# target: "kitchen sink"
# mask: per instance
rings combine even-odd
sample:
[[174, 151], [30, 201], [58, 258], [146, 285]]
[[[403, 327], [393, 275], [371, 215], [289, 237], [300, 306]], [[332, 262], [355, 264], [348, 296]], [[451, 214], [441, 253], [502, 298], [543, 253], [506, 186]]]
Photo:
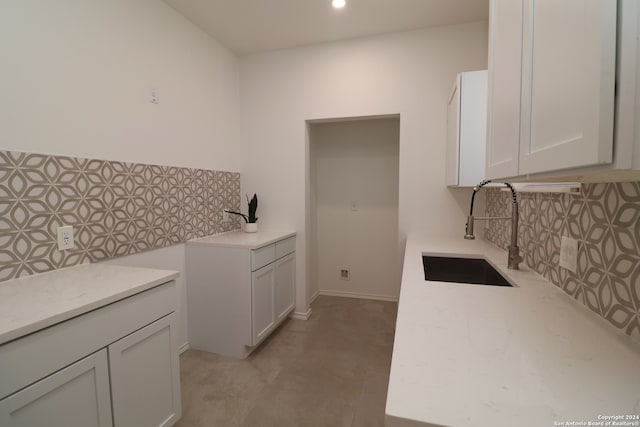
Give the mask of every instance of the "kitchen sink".
[[500, 286], [512, 286], [493, 266], [484, 259], [478, 258], [461, 258], [423, 255], [423, 263], [426, 281], [454, 282], [458, 283]]

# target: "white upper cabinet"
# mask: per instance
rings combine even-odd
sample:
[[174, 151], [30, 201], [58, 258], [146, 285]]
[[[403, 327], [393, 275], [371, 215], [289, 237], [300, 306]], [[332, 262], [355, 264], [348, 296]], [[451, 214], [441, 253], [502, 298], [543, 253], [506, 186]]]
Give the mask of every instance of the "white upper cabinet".
[[460, 93], [459, 89], [460, 75], [458, 75], [448, 102], [447, 109], [447, 136], [446, 157], [445, 180], [447, 186], [457, 186], [459, 182], [459, 167], [458, 163], [459, 159], [459, 125], [460, 103]]
[[520, 125], [520, 109], [522, 42], [522, 0], [492, 0], [490, 8], [489, 61], [488, 88], [487, 138], [486, 163], [486, 177], [491, 179], [518, 175], [518, 164]]
[[447, 147], [446, 170], [446, 186], [474, 186], [484, 179], [484, 160], [486, 149], [487, 98], [487, 70], [464, 72], [458, 75], [449, 99], [447, 114]]
[[612, 162], [615, 76], [616, 24], [616, 0], [525, 0], [523, 28], [522, 109], [519, 174], [525, 174]]
[[616, 0], [492, 0], [489, 69], [490, 76], [487, 163], [487, 177], [501, 178], [594, 165], [611, 163], [613, 159], [613, 137], [616, 58]]

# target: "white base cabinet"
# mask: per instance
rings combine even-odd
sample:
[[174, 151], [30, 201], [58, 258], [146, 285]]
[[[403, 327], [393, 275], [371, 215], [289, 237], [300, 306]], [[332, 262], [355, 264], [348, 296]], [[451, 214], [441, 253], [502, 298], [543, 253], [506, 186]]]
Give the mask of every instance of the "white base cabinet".
[[0, 426], [5, 427], [163, 427], [173, 425], [181, 416], [177, 326], [175, 314], [176, 296], [175, 282], [172, 281], [79, 316], [0, 346], [1, 383], [0, 388]]
[[79, 426], [88, 427], [109, 427], [113, 425], [112, 420], [107, 352], [103, 349], [0, 401], [0, 424], [4, 427], [34, 427], [38, 426], [59, 427]]
[[252, 308], [251, 312], [252, 324], [252, 338], [251, 343], [258, 343], [263, 340], [274, 327], [275, 319], [274, 299], [275, 281], [275, 265], [272, 263], [251, 273], [251, 302]]
[[159, 427], [172, 426], [180, 417], [180, 391], [178, 359], [175, 354], [177, 339], [175, 312], [108, 346], [109, 361], [111, 376], [111, 385], [114, 425], [119, 426]]
[[295, 302], [295, 253], [291, 253], [253, 272], [251, 281], [252, 295], [252, 344], [255, 345], [262, 341], [294, 308]]
[[295, 307], [295, 276], [296, 272], [295, 267], [296, 262], [295, 253], [291, 253], [275, 262], [275, 288], [274, 293], [275, 315], [275, 321], [279, 322], [285, 318], [292, 312]]
[[[205, 238], [192, 241], [187, 243], [187, 295], [189, 347], [237, 358], [245, 358], [295, 309], [295, 249], [296, 239], [289, 232], [281, 238], [269, 238], [274, 242], [262, 245], [259, 233], [254, 244], [243, 242], [236, 244], [228, 236]], [[248, 238], [239, 233], [238, 239]]]

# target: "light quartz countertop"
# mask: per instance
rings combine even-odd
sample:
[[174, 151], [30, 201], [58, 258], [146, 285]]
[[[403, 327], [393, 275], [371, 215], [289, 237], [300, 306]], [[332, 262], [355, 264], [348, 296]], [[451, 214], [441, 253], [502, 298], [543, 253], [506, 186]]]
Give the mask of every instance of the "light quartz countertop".
[[[409, 426], [536, 426], [580, 425], [604, 420], [598, 417], [640, 414], [640, 345], [617, 331], [603, 320], [543, 278], [523, 265], [520, 271], [507, 270], [507, 254], [482, 240], [468, 241], [461, 236], [428, 236], [410, 235], [407, 240], [386, 409], [386, 427]], [[484, 257], [517, 287], [505, 287], [424, 281], [422, 254]], [[565, 424], [568, 422], [586, 422], [582, 424]]]
[[248, 233], [238, 230], [214, 235], [196, 239], [190, 240], [186, 244], [191, 245], [225, 247], [251, 249], [257, 249], [283, 239], [295, 236], [297, 232], [289, 231], [275, 231], [271, 230], [259, 231], [255, 233]]
[[127, 267], [102, 264], [84, 264], [0, 283], [0, 345], [10, 341], [104, 306], [144, 291], [177, 278], [179, 272], [151, 269]]

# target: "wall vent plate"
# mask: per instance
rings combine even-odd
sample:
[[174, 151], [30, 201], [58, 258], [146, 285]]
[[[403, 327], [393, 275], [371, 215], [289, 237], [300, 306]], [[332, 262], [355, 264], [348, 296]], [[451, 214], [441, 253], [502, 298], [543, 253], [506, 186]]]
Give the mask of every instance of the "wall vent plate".
[[350, 270], [348, 269], [341, 269], [340, 272], [340, 279], [343, 280], [350, 280]]

